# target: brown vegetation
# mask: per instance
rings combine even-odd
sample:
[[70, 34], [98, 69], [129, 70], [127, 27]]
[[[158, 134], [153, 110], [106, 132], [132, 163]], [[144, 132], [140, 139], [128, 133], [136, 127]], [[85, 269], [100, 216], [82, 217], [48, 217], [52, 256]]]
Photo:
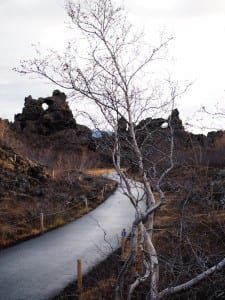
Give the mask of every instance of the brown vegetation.
[[[212, 201], [209, 190], [206, 194], [205, 186], [210, 183], [215, 174], [217, 174], [218, 169], [201, 166], [187, 166], [182, 169], [181, 167], [175, 168], [167, 179], [170, 183], [168, 187], [173, 185], [177, 187], [176, 191], [166, 191], [167, 201], [156, 213], [153, 239], [155, 243], [158, 253], [161, 279], [159, 283], [159, 290], [187, 281], [211, 266], [223, 258], [225, 250], [225, 209], [216, 207]], [[116, 280], [121, 263], [119, 250], [103, 262], [84, 277], [84, 289], [79, 299], [88, 300], [114, 299], [114, 291]], [[225, 291], [224, 278], [225, 274], [223, 270], [211, 276], [194, 287], [190, 290], [164, 299], [194, 299], [224, 299], [224, 289]], [[78, 294], [75, 283], [63, 291], [56, 299], [69, 299], [72, 297], [78, 298]], [[149, 281], [145, 281], [135, 293], [132, 299], [140, 300], [145, 299], [149, 289]], [[132, 283], [137, 273], [142, 271], [141, 263], [136, 262], [129, 273], [126, 282], [127, 287]], [[194, 187], [198, 187], [198, 192], [202, 190], [204, 197], [197, 193], [195, 201], [190, 196], [188, 190], [194, 192]], [[142, 254], [139, 252], [138, 257]]]
[[[25, 157], [13, 150], [11, 146], [23, 153], [26, 151], [33, 154], [29, 145], [20, 140], [16, 134], [11, 130], [7, 121], [0, 121], [0, 227], [0, 248], [6, 247], [16, 242], [40, 233], [40, 213], [44, 213], [44, 224], [45, 230], [47, 230], [63, 225], [79, 217], [93, 209], [103, 201], [108, 195], [114, 191], [116, 183], [110, 180], [97, 176], [81, 173], [84, 168], [90, 165], [88, 157], [82, 166], [83, 158], [79, 159], [79, 168], [77, 155], [72, 162], [69, 156], [60, 156], [60, 159], [55, 160], [55, 168], [48, 168], [48, 161], [44, 166]], [[46, 158], [46, 152], [42, 153], [36, 149], [42, 159]], [[47, 152], [49, 157], [54, 154], [49, 150]], [[71, 164], [76, 160], [78, 164]], [[74, 168], [68, 167], [72, 165]]]

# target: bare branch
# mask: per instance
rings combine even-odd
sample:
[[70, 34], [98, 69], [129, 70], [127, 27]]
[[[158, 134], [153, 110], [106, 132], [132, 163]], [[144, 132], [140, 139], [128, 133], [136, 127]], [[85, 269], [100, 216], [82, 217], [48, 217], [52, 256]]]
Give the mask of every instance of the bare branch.
[[162, 299], [167, 296], [170, 296], [181, 292], [189, 289], [193, 286], [197, 284], [201, 281], [205, 279], [212, 274], [217, 271], [219, 271], [223, 268], [225, 267], [225, 258], [224, 258], [217, 264], [208, 269], [190, 280], [185, 283], [179, 285], [175, 287], [170, 287], [165, 289], [158, 294], [157, 300]]

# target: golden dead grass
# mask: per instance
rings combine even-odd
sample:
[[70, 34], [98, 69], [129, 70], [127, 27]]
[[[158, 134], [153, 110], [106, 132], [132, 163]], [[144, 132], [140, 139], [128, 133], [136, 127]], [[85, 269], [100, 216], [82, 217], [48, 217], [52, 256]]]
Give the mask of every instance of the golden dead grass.
[[[10, 197], [6, 197], [1, 201], [0, 208], [2, 215], [4, 214], [4, 219], [2, 218], [0, 226], [0, 248], [3, 248], [29, 237], [33, 237], [41, 232], [40, 225], [40, 220], [39, 209], [35, 199], [31, 199], [28, 197], [23, 197], [23, 199], [18, 201], [19, 194], [17, 194], [17, 198], [13, 199]], [[65, 209], [63, 206], [61, 209], [52, 206], [48, 203], [47, 211], [44, 215], [44, 225], [45, 231], [61, 226], [82, 216], [94, 209], [106, 199], [108, 193], [114, 192], [116, 184], [113, 180], [105, 180], [101, 181], [100, 180], [96, 188], [96, 180], [90, 182], [82, 181], [80, 184], [86, 193], [94, 193], [95, 198], [88, 202], [88, 208], [83, 201], [75, 201], [72, 208]], [[107, 190], [103, 188], [107, 183]], [[56, 213], [57, 210], [60, 213]]]
[[[153, 236], [153, 240], [161, 257], [167, 257], [170, 259], [176, 258], [176, 249], [180, 240], [178, 235], [179, 227], [178, 228], [180, 217], [180, 208], [179, 201], [183, 200], [182, 193], [166, 193], [166, 202], [157, 212], [155, 216], [155, 228]], [[204, 236], [206, 229], [214, 228], [218, 220], [219, 219], [223, 219], [225, 215], [225, 210], [221, 211], [212, 211], [210, 216], [205, 212], [201, 212], [192, 205], [187, 210], [185, 214], [185, 219], [190, 223], [190, 227], [194, 225], [193, 230], [191, 233], [191, 237], [193, 240], [193, 245], [199, 246], [200, 237]], [[81, 294], [79, 299], [84, 300], [113, 299], [113, 293], [115, 286], [116, 274], [109, 270], [109, 274], [105, 275], [105, 278], [100, 280], [93, 286], [92, 281], [86, 283], [85, 288]], [[128, 275], [128, 282], [132, 282], [135, 274], [137, 272], [141, 273], [142, 269], [141, 258], [141, 251], [137, 252], [138, 260], [132, 267]], [[209, 233], [206, 239], [212, 241], [202, 245], [212, 250], [212, 246], [215, 246], [216, 242], [215, 234], [209, 230]], [[163, 285], [168, 286], [167, 277], [170, 278], [166, 269], [160, 265], [160, 269], [162, 273], [167, 272], [160, 284], [160, 289]], [[125, 257], [127, 257], [130, 250], [129, 239], [128, 237], [125, 249]], [[190, 248], [185, 240], [182, 247], [182, 251], [184, 250], [188, 253], [186, 250]], [[123, 258], [121, 261], [121, 252], [117, 257], [117, 262], [122, 264]], [[62, 296], [62, 298], [56, 298], [59, 299], [71, 299]], [[218, 231], [218, 224], [214, 231]], [[220, 243], [217, 243], [220, 251]], [[148, 287], [142, 287], [144, 288], [148, 291]], [[156, 193], [156, 197], [158, 202], [158, 196]], [[111, 267], [113, 270], [113, 262]], [[103, 268], [107, 268], [105, 264]], [[184, 297], [183, 299], [188, 299]]]
[[[109, 174], [117, 171], [116, 170], [115, 168], [90, 168], [92, 169], [87, 169], [82, 172], [85, 174], [96, 176], [103, 176], [105, 174]], [[121, 168], [122, 171], [126, 171], [126, 168]]]
[[115, 169], [113, 168], [94, 168], [90, 169], [86, 169], [84, 172], [84, 174], [86, 174], [96, 176], [101, 176], [105, 174], [109, 174], [115, 172]]
[[[101, 280], [100, 280], [96, 286], [89, 289], [83, 291], [80, 295], [79, 299], [82, 300], [90, 300], [103, 299], [107, 299], [103, 297], [106, 296], [108, 296], [108, 293], [110, 293], [115, 284], [116, 280], [114, 277], [109, 277], [109, 278]], [[106, 295], [103, 295], [104, 294]]]

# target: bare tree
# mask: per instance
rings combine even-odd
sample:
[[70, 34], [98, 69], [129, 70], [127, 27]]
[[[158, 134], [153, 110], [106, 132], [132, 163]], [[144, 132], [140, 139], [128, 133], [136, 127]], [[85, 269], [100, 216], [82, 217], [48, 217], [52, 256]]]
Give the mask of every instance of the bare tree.
[[[173, 39], [161, 36], [157, 45], [146, 44], [143, 33], [137, 33], [128, 21], [124, 10], [119, 7], [114, 7], [111, 0], [87, 0], [80, 2], [69, 0], [66, 3], [66, 9], [71, 21], [70, 26], [79, 40], [73, 40], [69, 42], [64, 53], [60, 54], [52, 50], [42, 53], [36, 48], [36, 59], [21, 61], [21, 67], [16, 70], [23, 74], [35, 74], [50, 81], [60, 87], [69, 91], [71, 98], [81, 98], [94, 103], [98, 111], [113, 134], [111, 138], [111, 151], [114, 165], [124, 187], [124, 192], [130, 200], [135, 210], [135, 218], [132, 225], [131, 234], [131, 251], [118, 276], [115, 292], [115, 299], [122, 299], [125, 279], [130, 268], [137, 257], [138, 243], [142, 253], [143, 274], [137, 276], [129, 288], [127, 299], [131, 299], [134, 292], [138, 285], [150, 277], [150, 282], [148, 299], [160, 299], [164, 296], [189, 287], [215, 270], [224, 266], [223, 262], [184, 285], [158, 292], [159, 266], [157, 252], [152, 241], [152, 237], [154, 226], [154, 213], [165, 202], [165, 196], [161, 188], [161, 184], [164, 178], [174, 165], [173, 157], [174, 147], [174, 132], [171, 118], [168, 118], [166, 132], [167, 141], [165, 145], [167, 150], [163, 151], [156, 143], [152, 145], [153, 152], [149, 152], [148, 147], [152, 132], [148, 131], [148, 124], [152, 123], [150, 117], [144, 127], [147, 133], [147, 138], [143, 137], [140, 142], [140, 131], [144, 132], [142, 127], [137, 127], [138, 123], [143, 117], [169, 113], [173, 110], [175, 101], [186, 89], [180, 90], [177, 84], [170, 79], [160, 80], [161, 75], [155, 76], [155, 62], [164, 58], [169, 42]], [[122, 166], [125, 155], [130, 156], [138, 174], [139, 183], [135, 185]], [[160, 198], [156, 201], [153, 191], [152, 182]], [[141, 209], [140, 202], [145, 201], [145, 210]], [[142, 193], [137, 195], [141, 188]], [[164, 168], [158, 168], [159, 164]], [[153, 156], [158, 158], [154, 161]]]

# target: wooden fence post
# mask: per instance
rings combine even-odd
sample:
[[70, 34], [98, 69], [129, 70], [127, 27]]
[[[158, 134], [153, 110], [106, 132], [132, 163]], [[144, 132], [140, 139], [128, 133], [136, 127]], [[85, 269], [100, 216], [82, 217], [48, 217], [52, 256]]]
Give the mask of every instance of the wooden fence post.
[[87, 212], [88, 210], [88, 200], [86, 196], [85, 196], [84, 200], [86, 209]]
[[104, 186], [101, 192], [101, 196], [103, 202], [104, 196], [105, 188]]
[[126, 234], [126, 229], [124, 228], [121, 233], [121, 260], [124, 260], [125, 258], [125, 248], [126, 238], [127, 232]]
[[81, 293], [83, 287], [82, 284], [82, 263], [81, 259], [78, 259], [77, 262], [77, 285], [79, 293]]
[[44, 232], [44, 214], [42, 213], [40, 213], [40, 228], [42, 235]]
[[125, 257], [125, 245], [126, 237], [122, 237], [121, 240], [121, 259], [122, 261]]
[[84, 201], [85, 207], [87, 212], [88, 210], [88, 200], [86, 195], [81, 195], [80, 199], [83, 201]]

